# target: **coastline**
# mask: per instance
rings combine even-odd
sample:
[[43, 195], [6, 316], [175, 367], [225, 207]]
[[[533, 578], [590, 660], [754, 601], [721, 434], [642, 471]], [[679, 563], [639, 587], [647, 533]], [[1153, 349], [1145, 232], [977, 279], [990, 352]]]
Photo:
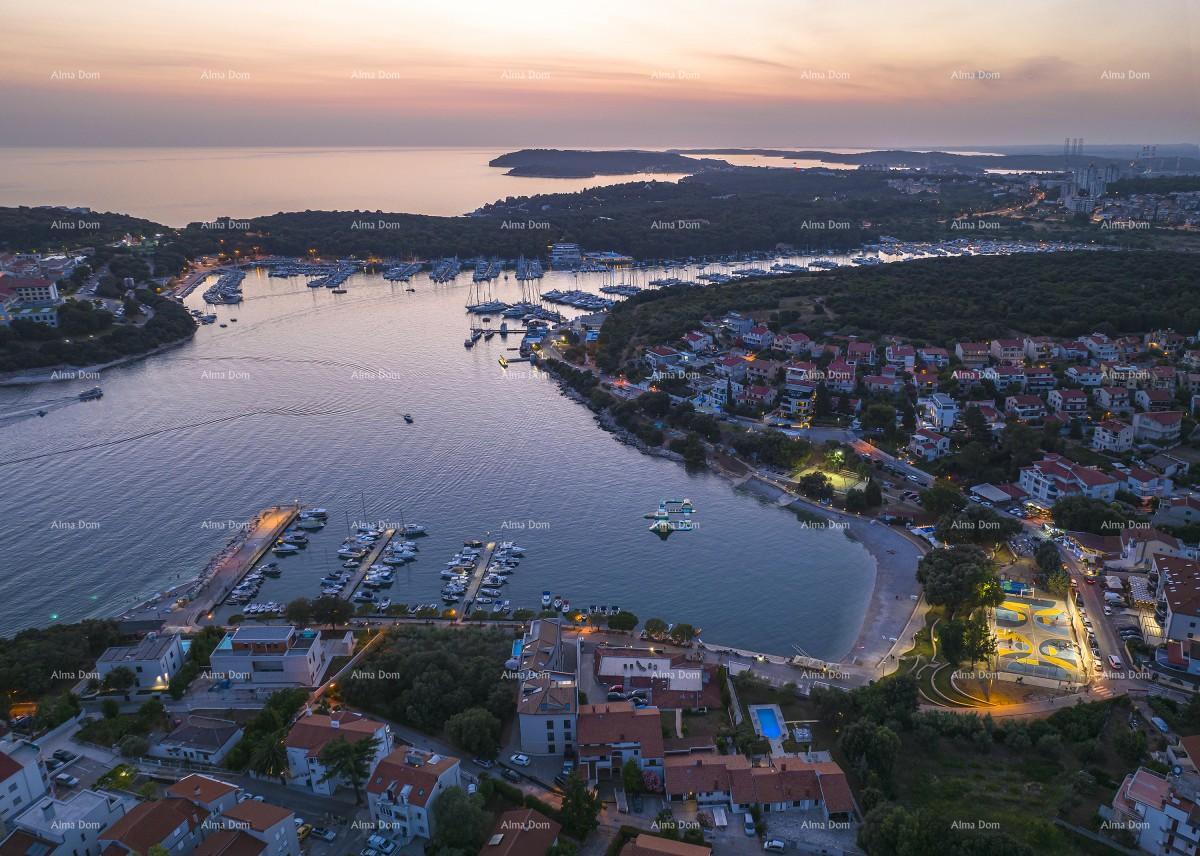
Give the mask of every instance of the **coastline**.
[[[723, 466], [720, 461], [710, 456], [707, 469], [736, 487], [741, 487], [790, 510], [825, 521], [844, 523], [843, 533], [863, 546], [870, 557], [873, 570], [872, 587], [857, 635], [848, 652], [836, 662], [841, 665], [874, 670], [889, 654], [917, 608], [921, 590], [915, 574], [916, 563], [930, 548], [896, 529], [873, 519], [849, 514], [795, 495], [765, 479], [753, 469], [736, 472]], [[666, 449], [651, 447], [615, 424], [606, 412], [594, 413], [597, 424], [619, 441], [649, 455], [682, 462], [682, 456]], [[552, 373], [561, 392], [569, 398], [591, 409], [586, 398]], [[725, 458], [731, 464], [745, 468], [741, 461]], [[706, 647], [720, 647], [718, 643], [706, 642]]]
[[[0, 373], [0, 387], [25, 386], [73, 380], [78, 380], [82, 375], [97, 374], [105, 370], [141, 360], [180, 346], [190, 341], [194, 337], [190, 335], [173, 342], [165, 343], [145, 352], [128, 355], [106, 363], [83, 366], [64, 364], [28, 370]], [[64, 377], [53, 377], [61, 373]], [[28, 374], [31, 370], [38, 374]]]

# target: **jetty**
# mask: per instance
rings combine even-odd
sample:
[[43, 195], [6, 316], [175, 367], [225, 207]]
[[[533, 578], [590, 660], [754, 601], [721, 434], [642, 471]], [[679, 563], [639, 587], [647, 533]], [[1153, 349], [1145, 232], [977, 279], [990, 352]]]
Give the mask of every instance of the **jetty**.
[[486, 544], [473, 571], [464, 596], [463, 605], [456, 618], [456, 623], [462, 623], [474, 608], [474, 602], [495, 552], [497, 542], [493, 541]]
[[397, 528], [389, 528], [383, 531], [382, 535], [372, 547], [370, 551], [359, 564], [347, 586], [337, 595], [346, 600], [350, 600], [361, 584], [371, 566], [375, 564], [385, 549], [397, 532]]

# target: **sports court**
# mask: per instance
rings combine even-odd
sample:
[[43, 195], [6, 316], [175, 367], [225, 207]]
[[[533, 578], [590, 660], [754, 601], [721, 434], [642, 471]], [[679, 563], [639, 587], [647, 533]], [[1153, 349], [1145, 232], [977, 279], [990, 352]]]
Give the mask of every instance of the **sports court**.
[[1059, 681], [1082, 682], [1085, 678], [1079, 647], [1072, 634], [1069, 611], [1064, 601], [1050, 597], [1036, 598], [1006, 592], [1005, 600], [993, 611], [993, 622], [997, 643], [997, 672], [1018, 676], [1030, 676]]

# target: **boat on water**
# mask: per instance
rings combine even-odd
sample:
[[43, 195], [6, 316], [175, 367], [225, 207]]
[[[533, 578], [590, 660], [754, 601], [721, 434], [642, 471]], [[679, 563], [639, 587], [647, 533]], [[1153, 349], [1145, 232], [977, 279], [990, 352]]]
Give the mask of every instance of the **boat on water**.
[[392, 601], [390, 598], [385, 598], [379, 602], [378, 607], [379, 611], [385, 611], [391, 607]]
[[82, 401], [98, 399], [103, 397], [103, 392], [101, 387], [93, 387], [79, 393], [78, 398]]
[[328, 510], [322, 507], [318, 507], [305, 510], [301, 515], [315, 517], [321, 519], [327, 519], [328, 515]]
[[498, 362], [502, 368], [507, 368], [509, 363], [506, 357], [502, 356], [498, 358]]
[[413, 417], [408, 413], [404, 413], [403, 416], [404, 421], [409, 424], [413, 424]]
[[542, 594], [541, 601], [543, 607], [547, 607], [551, 606], [552, 600], [552, 596], [550, 590], [545, 590]]
[[425, 526], [418, 524], [404, 524], [400, 530], [403, 535], [408, 536], [427, 535], [427, 530]]
[[331, 293], [336, 294], [346, 294], [347, 290], [343, 288], [335, 288], [331, 290]]
[[319, 518], [301, 516], [295, 524], [299, 529], [314, 530], [321, 529], [326, 525], [325, 521]]
[[275, 544], [271, 551], [277, 555], [289, 555], [300, 552], [300, 548], [294, 544], [283, 542]]

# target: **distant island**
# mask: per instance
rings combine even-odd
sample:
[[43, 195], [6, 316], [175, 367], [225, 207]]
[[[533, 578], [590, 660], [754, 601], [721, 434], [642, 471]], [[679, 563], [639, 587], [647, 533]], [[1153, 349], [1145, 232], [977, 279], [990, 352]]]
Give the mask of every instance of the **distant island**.
[[489, 162], [490, 167], [509, 167], [506, 175], [522, 177], [575, 178], [591, 178], [601, 175], [619, 175], [649, 173], [678, 173], [693, 174], [707, 169], [729, 167], [726, 161], [688, 157], [677, 153], [639, 150], [599, 151], [542, 149], [524, 149], [502, 155]]

